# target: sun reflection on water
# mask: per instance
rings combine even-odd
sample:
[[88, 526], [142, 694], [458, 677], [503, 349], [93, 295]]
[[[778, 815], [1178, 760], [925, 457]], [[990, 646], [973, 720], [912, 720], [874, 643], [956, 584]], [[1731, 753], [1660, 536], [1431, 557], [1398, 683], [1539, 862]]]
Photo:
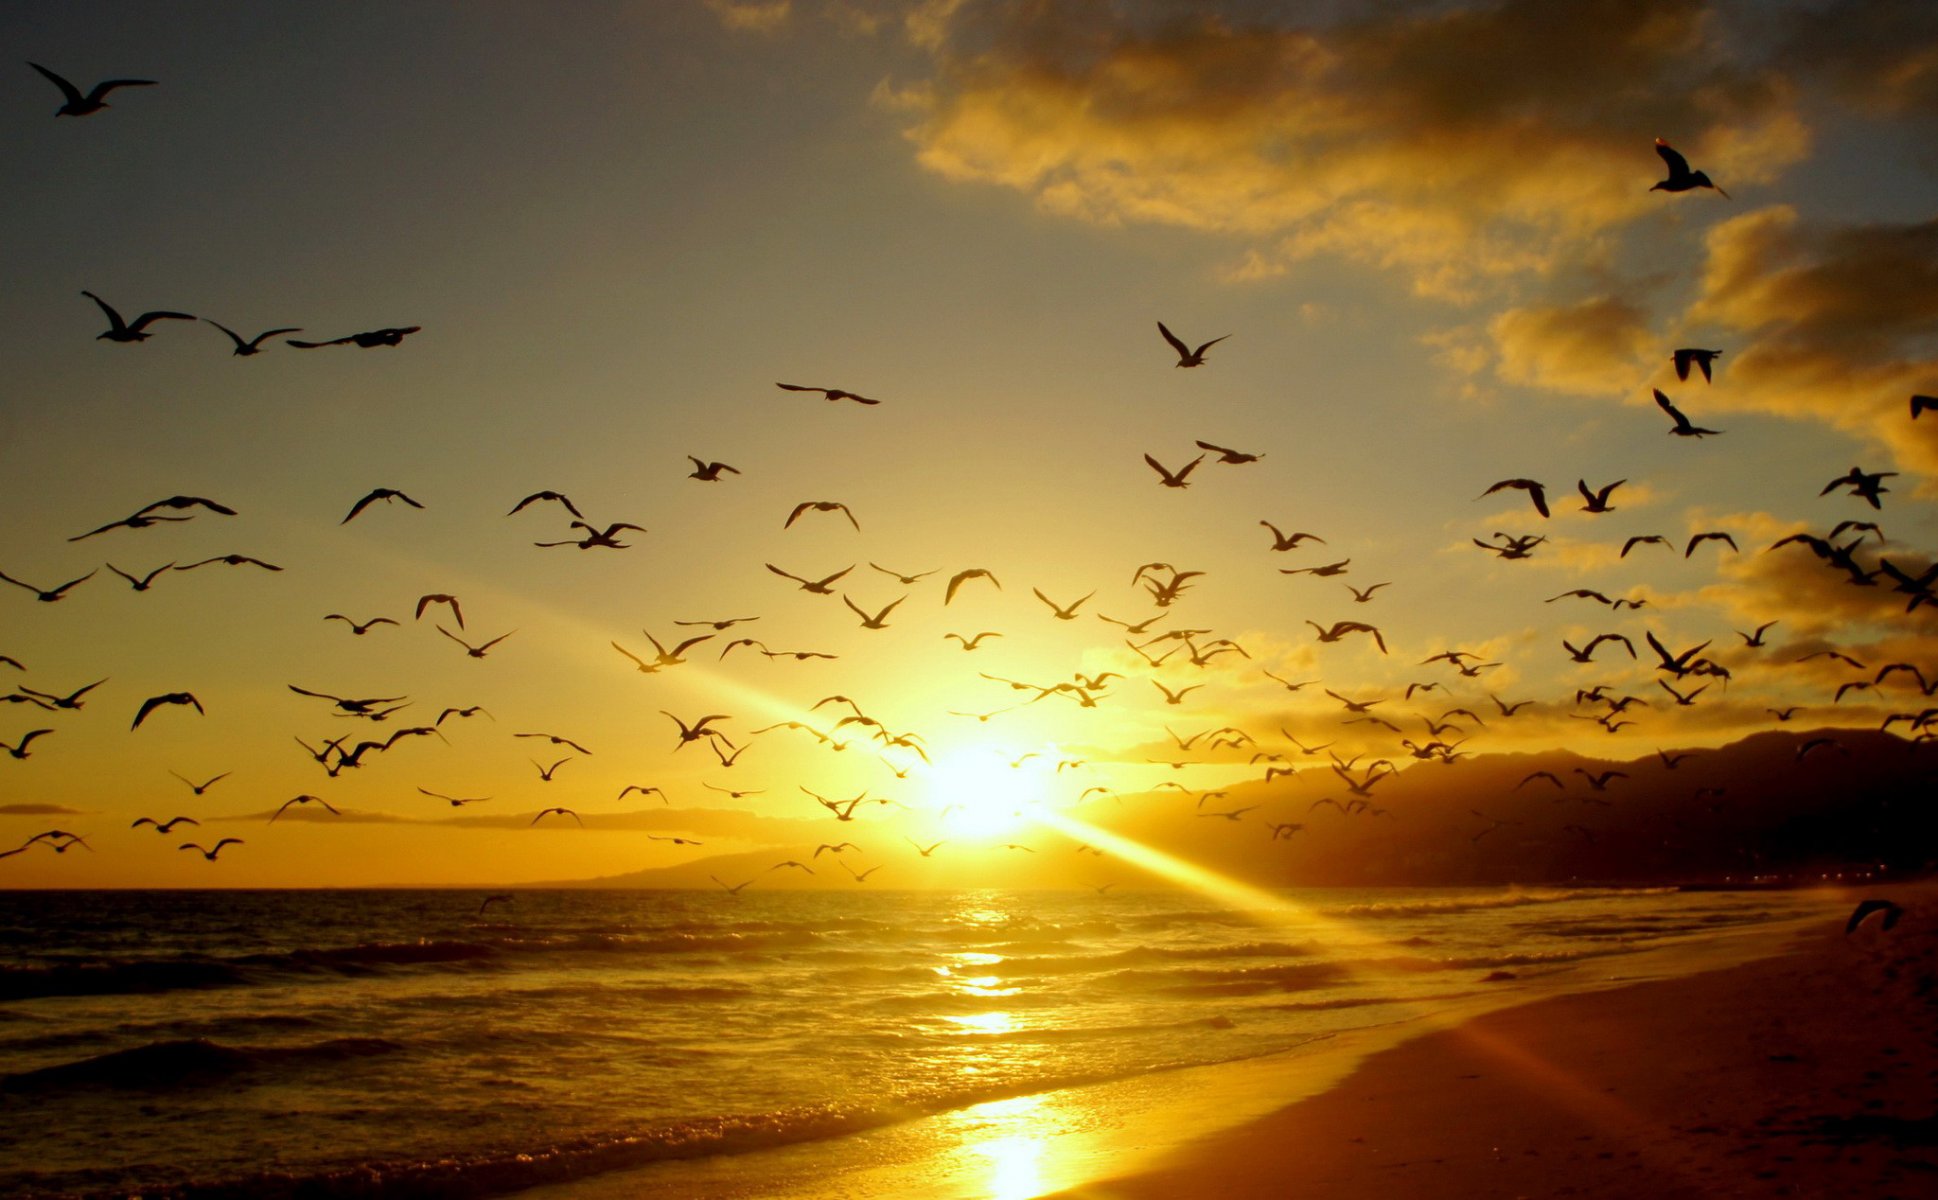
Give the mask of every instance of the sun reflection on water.
[[1043, 1104], [1042, 1096], [1028, 1096], [982, 1104], [969, 1111], [978, 1126], [965, 1145], [969, 1152], [985, 1163], [986, 1177], [980, 1194], [992, 1200], [1025, 1200], [1051, 1190], [1045, 1177], [1043, 1160], [1049, 1144], [1039, 1133], [1039, 1110]]

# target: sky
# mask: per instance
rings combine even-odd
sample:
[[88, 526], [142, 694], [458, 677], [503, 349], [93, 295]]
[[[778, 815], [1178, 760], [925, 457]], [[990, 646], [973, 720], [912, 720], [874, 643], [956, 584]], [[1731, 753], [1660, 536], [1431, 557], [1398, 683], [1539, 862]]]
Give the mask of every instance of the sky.
[[[1867, 727], [1930, 707], [1900, 660], [1938, 681], [1934, 611], [1777, 540], [1830, 534], [1917, 577], [1938, 547], [1938, 415], [1911, 416], [1910, 396], [1938, 393], [1938, 14], [1918, 3], [1037, 3], [672, 0], [629, 4], [69, 4], [8, 7], [0, 33], [23, 61], [0, 75], [9, 264], [0, 297], [0, 573], [0, 683], [60, 697], [100, 680], [75, 709], [0, 706], [0, 743], [51, 729], [0, 762], [0, 850], [63, 830], [0, 862], [0, 887], [474, 885], [594, 878], [738, 851], [794, 852], [865, 830], [848, 868], [900, 886], [974, 883], [976, 855], [1072, 835], [1047, 821], [1177, 783], [1200, 792], [1257, 779], [1273, 763], [1324, 772], [1331, 753], [1401, 761], [1455, 708], [1454, 754], [1569, 748], [1608, 759], [1728, 743], [1778, 722]], [[78, 117], [29, 60], [76, 82], [146, 78]], [[383, 738], [428, 727], [331, 774], [298, 744]], [[89, 534], [175, 495], [218, 501], [187, 520]], [[584, 537], [540, 491], [559, 491], [626, 548], [533, 545]], [[1668, 677], [1646, 636], [1707, 658], [1729, 675]], [[182, 312], [119, 344], [87, 290], [123, 313]], [[1720, 187], [1667, 193], [1660, 138]], [[677, 665], [642, 674], [650, 641], [712, 634]], [[290, 689], [407, 704], [377, 723]], [[1829, 483], [1854, 469], [1888, 473], [1879, 508]], [[140, 592], [118, 577], [238, 553], [273, 564], [168, 569]], [[1648, 700], [1616, 718], [1575, 694], [1598, 683]], [[1718, 349], [1712, 380], [1675, 377], [1676, 347]], [[289, 346], [416, 325], [398, 346]], [[1137, 574], [1200, 573], [1165, 607]], [[1654, 389], [1717, 436], [1677, 438]], [[296, 326], [245, 358], [213, 321], [242, 334]], [[676, 730], [710, 713], [739, 756]], [[808, 794], [874, 800], [840, 824]], [[1222, 338], [1186, 370], [1157, 323], [1193, 345]], [[1609, 513], [1583, 513], [1577, 482], [1614, 489]], [[1182, 488], [1163, 487], [1146, 454], [1174, 471], [1204, 454]], [[1356, 722], [1338, 698], [1367, 702], [1398, 729]], [[1323, 538], [1277, 552], [1265, 523]], [[1452, 649], [1487, 664], [1468, 677], [1430, 657]], [[852, 569], [820, 596], [769, 568], [810, 579]], [[1541, 537], [1517, 560], [1474, 543]], [[1077, 675], [1116, 674], [1093, 692], [1051, 691]], [[1624, 634], [1586, 662], [1561, 646]], [[178, 845], [242, 838], [213, 861]], [[776, 387], [843, 388], [878, 405]], [[199, 820], [160, 836], [135, 818]], [[704, 482], [687, 456], [736, 468]], [[53, 603], [33, 593], [96, 572]], [[1345, 560], [1344, 575], [1281, 574]]]

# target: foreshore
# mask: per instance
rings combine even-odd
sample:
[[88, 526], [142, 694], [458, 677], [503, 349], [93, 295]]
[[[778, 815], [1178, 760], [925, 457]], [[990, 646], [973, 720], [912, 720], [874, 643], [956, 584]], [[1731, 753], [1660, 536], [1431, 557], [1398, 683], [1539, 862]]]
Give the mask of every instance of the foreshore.
[[1887, 932], [1875, 916], [1849, 936], [1840, 924], [1808, 930], [1789, 953], [1721, 969], [1548, 998], [1488, 1013], [1372, 1053], [1336, 1086], [1258, 1119], [1177, 1146], [1132, 1173], [1055, 1193], [1060, 1200], [1154, 1200], [1207, 1195], [1229, 1200], [1297, 1195], [1302, 1200], [1549, 1197], [1672, 1200], [1685, 1197], [1912, 1197], [1938, 1186], [1938, 893], [1927, 886], [1875, 889], [1907, 906], [1905, 917]]

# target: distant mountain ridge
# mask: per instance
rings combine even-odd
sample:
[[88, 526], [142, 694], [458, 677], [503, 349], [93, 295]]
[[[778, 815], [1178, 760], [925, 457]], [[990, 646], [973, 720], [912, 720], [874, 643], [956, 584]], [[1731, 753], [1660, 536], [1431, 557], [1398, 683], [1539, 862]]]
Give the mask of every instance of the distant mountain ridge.
[[[1069, 814], [1093, 827], [1155, 848], [1170, 856], [1256, 886], [1354, 886], [1723, 883], [1773, 876], [1788, 881], [1854, 872], [1912, 873], [1938, 867], [1938, 822], [1932, 814], [1938, 791], [1938, 748], [1871, 730], [1825, 728], [1798, 732], [1764, 731], [1715, 749], [1654, 753], [1625, 761], [1594, 758], [1572, 751], [1480, 755], [1453, 763], [1415, 762], [1367, 787], [1369, 808], [1346, 814], [1354, 795], [1328, 762], [1302, 766], [1294, 777], [1228, 786], [1209, 808], [1225, 812], [1256, 805], [1238, 820], [1219, 819], [1176, 792], [1160, 791], [1093, 801]], [[888, 888], [1145, 886], [1159, 877], [1122, 860], [1076, 853], [1082, 835], [1040, 827], [1015, 836], [1032, 845], [1029, 854], [957, 841], [929, 860], [918, 856], [892, 822], [829, 823], [825, 840], [861, 842], [871, 852], [854, 865], [883, 867], [868, 885]], [[701, 858], [677, 865], [552, 886], [706, 888], [753, 879], [755, 887], [856, 887], [850, 873], [824, 854], [814, 875], [772, 866], [790, 857], [811, 861], [813, 844]], [[1302, 826], [1274, 839], [1267, 822]], [[1587, 778], [1609, 772], [1600, 789]]]

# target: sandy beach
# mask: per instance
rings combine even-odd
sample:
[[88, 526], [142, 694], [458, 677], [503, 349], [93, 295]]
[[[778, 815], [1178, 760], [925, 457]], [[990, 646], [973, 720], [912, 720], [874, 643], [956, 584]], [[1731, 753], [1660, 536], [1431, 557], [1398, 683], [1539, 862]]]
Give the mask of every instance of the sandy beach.
[[1057, 1193], [1064, 1200], [1153, 1200], [1183, 1196], [1349, 1198], [1434, 1197], [1906, 1197], [1929, 1194], [1938, 1174], [1938, 907], [1925, 888], [1884, 890], [1907, 905], [1907, 915], [1888, 933], [1875, 917], [1848, 937], [1840, 927], [1813, 929], [1790, 954], [1715, 971], [1548, 999], [1487, 1014], [1374, 1053], [1338, 1086], [1255, 1121], [1180, 1145], [1137, 1173]]

